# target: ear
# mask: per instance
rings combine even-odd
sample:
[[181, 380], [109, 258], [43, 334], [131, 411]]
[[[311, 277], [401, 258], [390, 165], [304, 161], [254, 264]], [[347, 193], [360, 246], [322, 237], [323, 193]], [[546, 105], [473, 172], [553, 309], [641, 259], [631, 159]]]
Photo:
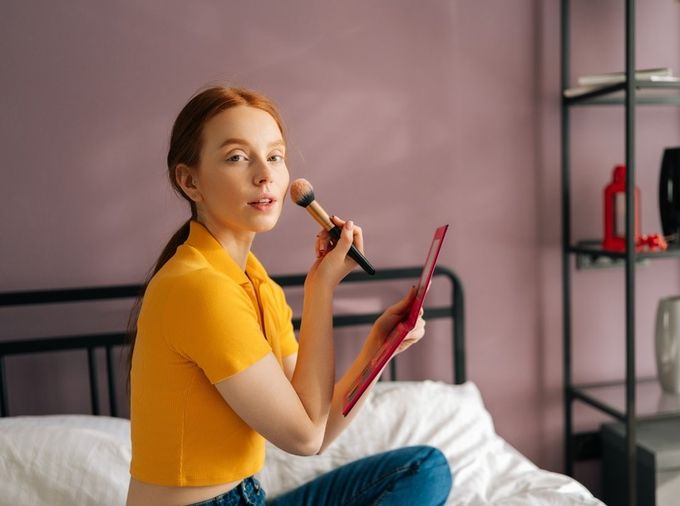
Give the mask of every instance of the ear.
[[184, 193], [194, 202], [202, 202], [202, 195], [199, 188], [199, 184], [197, 172], [196, 170], [184, 164], [177, 164], [175, 171], [175, 180]]

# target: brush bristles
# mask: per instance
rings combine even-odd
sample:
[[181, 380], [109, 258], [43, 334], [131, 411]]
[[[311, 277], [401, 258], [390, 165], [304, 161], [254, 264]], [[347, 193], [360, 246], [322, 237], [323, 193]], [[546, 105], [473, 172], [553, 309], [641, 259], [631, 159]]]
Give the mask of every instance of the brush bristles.
[[305, 207], [312, 203], [315, 199], [312, 185], [306, 180], [302, 178], [294, 180], [290, 187], [290, 195], [293, 201], [298, 205]]

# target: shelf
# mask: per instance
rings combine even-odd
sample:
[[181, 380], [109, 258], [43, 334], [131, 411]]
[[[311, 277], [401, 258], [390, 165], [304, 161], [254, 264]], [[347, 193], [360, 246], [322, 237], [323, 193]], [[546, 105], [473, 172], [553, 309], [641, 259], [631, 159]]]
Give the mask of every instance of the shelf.
[[[600, 240], [583, 240], [568, 248], [568, 252], [577, 255], [577, 268], [581, 269], [625, 266], [626, 252], [621, 252], [609, 251], [602, 248]], [[666, 258], [680, 258], [680, 245], [674, 243], [665, 251], [636, 252], [635, 257], [636, 263], [646, 265], [650, 260]]]
[[[680, 394], [671, 394], [664, 392], [656, 378], [643, 378], [636, 381], [636, 419], [641, 420], [680, 416]], [[605, 412], [621, 421], [626, 421], [626, 397], [625, 384], [621, 382], [610, 382], [585, 385], [574, 385], [570, 390], [571, 396]]]
[[[680, 105], [680, 82], [666, 82], [636, 81], [636, 86], [637, 92], [635, 98], [636, 103], [640, 105]], [[579, 96], [563, 98], [564, 104], [569, 106], [590, 105], [623, 105], [625, 102], [625, 93], [626, 83], [622, 82], [606, 86]]]
[[[571, 8], [569, 0], [560, 0], [561, 126], [561, 166], [562, 214], [563, 346], [565, 461], [565, 473], [574, 476], [574, 462], [584, 456], [595, 457], [601, 445], [600, 432], [580, 433], [574, 431], [574, 401], [582, 402], [625, 423], [627, 427], [622, 465], [624, 472], [618, 485], [627, 498], [623, 504], [630, 506], [650, 503], [645, 499], [637, 501], [638, 493], [646, 484], [638, 472], [635, 421], [665, 418], [680, 418], [680, 395], [665, 394], [656, 379], [637, 379], [635, 353], [636, 332], [634, 318], [636, 302], [635, 273], [637, 266], [660, 258], [680, 258], [680, 249], [677, 242], [670, 244], [671, 249], [664, 251], [605, 251], [601, 245], [601, 239], [573, 242], [569, 239], [571, 231], [572, 204], [570, 194], [570, 138], [573, 128], [570, 119], [571, 108], [581, 106], [613, 105], [621, 107], [623, 118], [612, 125], [624, 135], [625, 166], [633, 167], [636, 159], [636, 108], [649, 105], [680, 106], [680, 82], [670, 81], [631, 80], [599, 87], [570, 88], [571, 38]], [[578, 359], [572, 349], [573, 296], [572, 279], [574, 275], [570, 266], [570, 255], [575, 255], [577, 268], [625, 267], [626, 330], [625, 341], [625, 373], [622, 381], [585, 385], [573, 385], [573, 364]], [[636, 65], [636, 4], [636, 0], [625, 0], [625, 13], [623, 21], [624, 39], [620, 41], [625, 63], [625, 76], [632, 78], [639, 69]], [[635, 401], [635, 412], [626, 413], [626, 385], [631, 387], [632, 392], [628, 392]], [[625, 223], [625, 235], [630, 239], [634, 231], [633, 222], [627, 212]], [[603, 466], [603, 476], [610, 471]]]

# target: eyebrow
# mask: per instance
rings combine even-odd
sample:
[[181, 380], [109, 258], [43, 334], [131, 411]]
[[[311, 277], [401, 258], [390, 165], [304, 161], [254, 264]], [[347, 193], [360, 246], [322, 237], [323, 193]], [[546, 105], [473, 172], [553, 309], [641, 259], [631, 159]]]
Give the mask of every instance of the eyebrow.
[[[223, 141], [220, 145], [218, 149], [221, 149], [226, 146], [231, 144], [250, 145], [249, 142], [244, 139], [238, 138], [228, 138]], [[285, 146], [284, 140], [280, 139], [273, 142], [268, 145], [268, 147], [279, 146]]]

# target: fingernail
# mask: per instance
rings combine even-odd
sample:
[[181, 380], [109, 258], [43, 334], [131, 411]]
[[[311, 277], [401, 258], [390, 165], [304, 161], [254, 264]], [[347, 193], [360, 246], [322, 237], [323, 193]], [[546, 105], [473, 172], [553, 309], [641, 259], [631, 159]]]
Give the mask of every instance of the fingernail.
[[348, 229], [351, 230], [353, 229], [353, 222], [350, 220], [349, 219], [346, 223]]

